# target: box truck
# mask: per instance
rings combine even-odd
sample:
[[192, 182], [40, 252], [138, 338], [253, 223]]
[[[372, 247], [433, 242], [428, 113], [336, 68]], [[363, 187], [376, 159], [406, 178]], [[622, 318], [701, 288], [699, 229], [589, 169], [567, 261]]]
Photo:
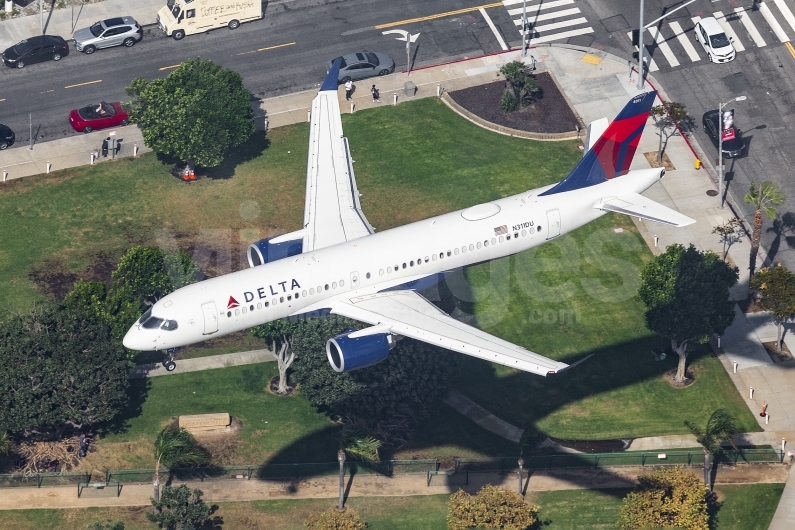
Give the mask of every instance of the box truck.
[[263, 18], [263, 13], [261, 0], [167, 0], [167, 5], [159, 10], [157, 16], [157, 23], [167, 36], [171, 36], [176, 40], [180, 40], [187, 35], [206, 32], [212, 29], [223, 27], [237, 29], [241, 23]]

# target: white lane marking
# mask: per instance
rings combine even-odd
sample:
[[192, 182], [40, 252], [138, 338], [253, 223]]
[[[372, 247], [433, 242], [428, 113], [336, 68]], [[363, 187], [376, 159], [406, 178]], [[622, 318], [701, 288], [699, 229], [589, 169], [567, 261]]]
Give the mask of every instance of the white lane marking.
[[692, 62], [699, 61], [701, 58], [697, 53], [695, 48], [690, 41], [677, 21], [671, 21], [669, 24], [680, 44], [685, 50]]
[[717, 20], [719, 24], [722, 28], [726, 34], [731, 40], [733, 46], [737, 52], [741, 52], [745, 50], [744, 46], [736, 34], [731, 26], [726, 20], [725, 16], [722, 11], [717, 11], [712, 14]]
[[792, 12], [783, 0], [774, 0], [775, 3], [779, 10], [792, 28], [795, 32], [795, 17]]
[[[564, 5], [573, 4], [575, 0], [555, 0], [551, 2], [545, 2], [540, 4], [530, 5], [527, 6], [527, 14], [529, 15], [533, 12], [537, 12], [543, 9], [549, 9], [562, 6]], [[508, 9], [508, 13], [512, 16], [517, 15], [521, 16], [524, 8], [517, 8], [515, 9]], [[503, 4], [507, 6], [506, 2], [503, 0]]]
[[509, 49], [507, 45], [495, 26], [492, 20], [487, 13], [484, 8], [479, 8], [479, 10], [482, 15], [493, 32], [503, 51], [505, 51]]
[[[651, 52], [650, 48], [646, 45], [644, 45], [646, 52], [644, 56], [648, 62], [648, 68], [651, 72], [660, 70], [658, 66], [651, 56]], [[631, 42], [632, 38], [632, 32], [628, 32], [627, 34]], [[638, 50], [638, 46], [634, 46], [635, 49]]]
[[765, 19], [770, 26], [773, 30], [777, 37], [781, 42], [789, 42], [789, 38], [770, 10], [770, 8], [764, 3], [759, 4], [759, 9]]
[[647, 28], [657, 46], [671, 66], [675, 67], [680, 65], [673, 52], [663, 36], [662, 36], [657, 27]]
[[[563, 10], [551, 13], [540, 15], [534, 16], [528, 21], [534, 24], [539, 21], [552, 19], [556, 18], [560, 18], [566, 16], [574, 15], [580, 13], [579, 8], [570, 8], [572, 9]], [[521, 18], [517, 19], [514, 19], [514, 23], [518, 26], [521, 26], [522, 24]]]
[[581, 18], [573, 19], [555, 23], [539, 26], [534, 26], [533, 29], [539, 33], [543, 34], [544, 32], [567, 27], [581, 24], [585, 24], [588, 22], [586, 18], [582, 17]]
[[755, 43], [759, 47], [763, 47], [767, 45], [761, 35], [752, 22], [748, 15], [742, 7], [738, 7], [733, 10], [738, 14], [740, 21], [751, 36]]
[[530, 38], [530, 45], [538, 44], [555, 40], [560, 39], [591, 33], [595, 32], [592, 27], [586, 27], [588, 28], [583, 28], [559, 33], [547, 36], [536, 38]]

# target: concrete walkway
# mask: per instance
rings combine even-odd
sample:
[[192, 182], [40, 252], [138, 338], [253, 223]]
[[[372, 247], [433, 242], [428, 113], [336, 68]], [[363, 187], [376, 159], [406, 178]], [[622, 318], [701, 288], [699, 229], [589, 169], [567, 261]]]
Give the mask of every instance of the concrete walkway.
[[256, 350], [181, 360], [176, 360], [176, 368], [170, 372], [166, 370], [162, 363], [136, 365], [129, 375], [130, 379], [135, 379], [160, 376], [215, 369], [266, 362], [276, 361], [269, 349]]

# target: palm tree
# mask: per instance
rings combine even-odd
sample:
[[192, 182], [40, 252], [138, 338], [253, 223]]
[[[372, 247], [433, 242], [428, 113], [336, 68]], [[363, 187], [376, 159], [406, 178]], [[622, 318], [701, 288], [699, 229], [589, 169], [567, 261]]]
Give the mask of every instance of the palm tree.
[[703, 446], [704, 454], [704, 484], [712, 490], [710, 475], [711, 465], [710, 460], [710, 456], [720, 450], [722, 443], [728, 441], [736, 451], [737, 448], [731, 438], [735, 434], [739, 432], [739, 428], [728, 410], [722, 408], [713, 412], [704, 429], [687, 420], [683, 422], [684, 424], [696, 438], [699, 444]]
[[198, 443], [191, 433], [184, 429], [178, 429], [172, 426], [166, 426], [158, 435], [154, 443], [155, 449], [154, 453], [156, 464], [153, 482], [154, 490], [154, 500], [159, 501], [160, 471], [161, 465], [171, 468], [187, 465], [203, 464], [209, 462], [209, 455]]
[[757, 188], [756, 183], [751, 184], [749, 192], [744, 198], [744, 202], [752, 204], [756, 209], [754, 217], [750, 257], [750, 277], [753, 278], [755, 271], [756, 260], [760, 243], [762, 231], [763, 213], [771, 220], [776, 219], [778, 215], [775, 206], [781, 205], [784, 201], [785, 197], [782, 191], [773, 182], [764, 182]]

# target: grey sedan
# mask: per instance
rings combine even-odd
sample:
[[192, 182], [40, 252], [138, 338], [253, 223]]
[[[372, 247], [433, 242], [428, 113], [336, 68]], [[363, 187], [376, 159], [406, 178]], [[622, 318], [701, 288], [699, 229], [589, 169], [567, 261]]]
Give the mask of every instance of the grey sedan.
[[87, 54], [91, 54], [98, 49], [121, 45], [131, 47], [141, 40], [143, 36], [142, 30], [138, 23], [130, 16], [123, 16], [99, 21], [88, 28], [84, 28], [76, 31], [73, 36], [77, 50]]
[[[389, 55], [379, 52], [374, 52], [362, 51], [342, 56], [342, 60], [338, 80], [343, 83], [349, 80], [361, 79], [374, 76], [382, 76], [394, 72], [395, 66], [395, 62]], [[327, 73], [330, 70], [335, 58], [327, 63]]]

